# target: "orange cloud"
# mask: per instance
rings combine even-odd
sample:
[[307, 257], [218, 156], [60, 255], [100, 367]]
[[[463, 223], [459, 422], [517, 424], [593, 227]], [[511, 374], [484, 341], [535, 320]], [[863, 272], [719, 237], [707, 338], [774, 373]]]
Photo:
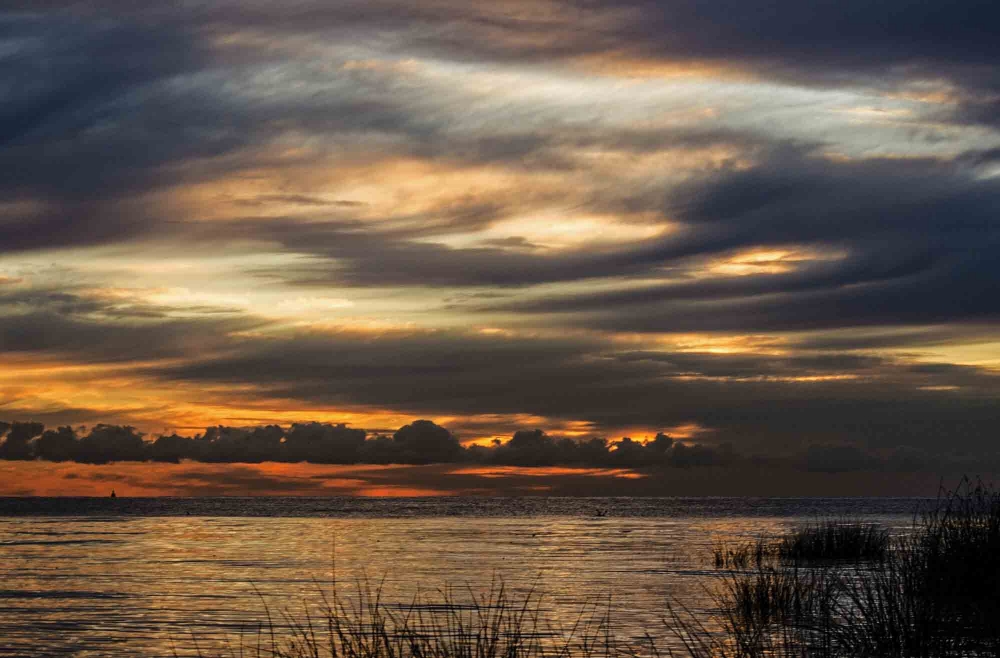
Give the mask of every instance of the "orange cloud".
[[189, 463], [173, 464], [147, 463], [120, 463], [101, 465], [31, 461], [0, 461], [0, 496], [107, 496], [113, 488], [119, 496], [133, 497], [184, 496], [322, 496], [415, 497], [493, 493], [526, 494], [539, 491], [537, 478], [544, 477], [552, 482], [546, 491], [561, 482], [575, 484], [582, 480], [637, 480], [644, 475], [627, 469], [567, 468], [468, 467], [442, 465], [418, 466], [390, 465], [323, 465], [302, 463], [222, 464]]
[[107, 496], [112, 488], [122, 497], [191, 496], [312, 496], [405, 497], [463, 495], [543, 496], [683, 496], [728, 495], [776, 496], [805, 495], [935, 495], [941, 473], [889, 473], [878, 471], [835, 473], [813, 473], [781, 467], [716, 467], [639, 471], [624, 469], [603, 469], [431, 466], [345, 466], [298, 464], [165, 464], [121, 463], [102, 466], [43, 462], [0, 462], [0, 496]]
[[459, 475], [473, 475], [487, 479], [509, 477], [513, 476], [524, 477], [584, 476], [635, 479], [646, 477], [646, 475], [631, 469], [611, 468], [535, 467], [497, 466], [477, 466], [455, 468], [451, 473]]

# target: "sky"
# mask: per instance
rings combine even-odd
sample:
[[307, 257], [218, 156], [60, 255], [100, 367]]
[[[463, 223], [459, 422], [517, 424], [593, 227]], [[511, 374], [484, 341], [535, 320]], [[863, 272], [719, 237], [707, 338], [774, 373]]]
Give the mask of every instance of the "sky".
[[4, 5], [0, 22], [0, 420], [62, 425], [129, 424], [148, 434], [198, 435], [208, 427], [327, 422], [389, 433], [417, 419], [433, 420], [468, 445], [539, 427], [553, 436], [651, 439], [659, 432], [706, 447], [730, 444], [739, 454], [788, 455], [837, 446], [968, 459], [995, 455], [1000, 421], [1000, 78], [1000, 7], [992, 1], [592, 0], [586, 2], [417, 0], [116, 2], [48, 0]]

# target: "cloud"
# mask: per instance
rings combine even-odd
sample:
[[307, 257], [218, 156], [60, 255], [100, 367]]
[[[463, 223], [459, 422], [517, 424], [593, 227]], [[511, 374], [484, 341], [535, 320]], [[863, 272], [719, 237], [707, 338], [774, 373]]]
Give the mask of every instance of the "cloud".
[[[289, 424], [292, 413], [346, 419], [363, 412], [436, 419], [462, 431], [530, 430], [495, 453], [512, 463], [648, 463], [647, 447], [566, 441], [557, 428], [598, 435], [692, 426], [701, 445], [663, 451], [692, 465], [726, 459], [721, 446], [799, 455], [809, 445], [852, 446], [862, 451], [955, 449], [987, 454], [999, 418], [995, 352], [1000, 248], [997, 99], [995, 3], [829, 2], [591, 2], [581, 6], [535, 0], [503, 2], [208, 2], [185, 8], [96, 1], [46, 3], [0, 14], [0, 170], [0, 359], [4, 413], [52, 421], [179, 425], [262, 417], [263, 427], [218, 426], [198, 439], [165, 436], [142, 448], [151, 459], [373, 461], [457, 459], [455, 435], [424, 424], [372, 438], [341, 424]], [[138, 451], [138, 430], [42, 430], [9, 426], [0, 455], [100, 462]], [[683, 346], [685, 333], [723, 349]], [[728, 345], [751, 333], [764, 343]], [[901, 451], [899, 464], [920, 459]]]
[[[157, 464], [123, 463], [103, 465], [58, 464], [49, 462], [0, 462], [0, 496], [85, 496], [106, 497], [113, 487], [121, 497], [180, 496], [192, 501], [192, 512], [205, 501], [194, 501], [192, 497], [269, 495], [314, 497], [327, 496], [418, 496], [463, 495], [522, 496], [676, 496], [709, 495], [750, 496], [829, 496], [834, 495], [935, 496], [944, 473], [949, 481], [957, 481], [959, 471], [904, 472], [880, 470], [822, 472], [791, 468], [783, 464], [741, 463], [699, 468], [671, 468], [651, 470], [452, 465], [400, 466], [348, 466], [300, 464]], [[292, 514], [336, 513], [325, 503], [306, 500], [286, 506]], [[39, 514], [38, 505], [28, 500], [7, 499], [4, 506], [8, 514]], [[134, 500], [116, 511], [128, 514], [140, 510], [146, 504]]]
[[[896, 473], [984, 471], [1000, 469], [1000, 453], [991, 450], [974, 456], [941, 443], [922, 448], [871, 441], [866, 446], [853, 443], [813, 443], [782, 455], [771, 450], [756, 454], [737, 451], [732, 443], [709, 445], [677, 441], [662, 432], [649, 440], [554, 437], [539, 429], [517, 431], [509, 440], [463, 447], [449, 430], [428, 420], [417, 420], [400, 428], [390, 437], [356, 428], [316, 422], [294, 424], [286, 429], [276, 425], [241, 428], [215, 425], [196, 437], [169, 435], [147, 438], [131, 427], [99, 424], [92, 429], [64, 427], [46, 431], [40, 423], [0, 423], [0, 456], [1, 460], [64, 462], [99, 465], [126, 462], [241, 464], [282, 464], [399, 465], [472, 464], [462, 472], [490, 477], [507, 469], [537, 469], [519, 472], [526, 477], [546, 476], [551, 473], [607, 475], [617, 477], [644, 477], [658, 469], [681, 469], [755, 465], [817, 473], [876, 472]], [[173, 478], [175, 486], [229, 488], [292, 493], [310, 491], [315, 487], [305, 480], [269, 482], [252, 468], [212, 470], [183, 470]], [[366, 478], [367, 482], [342, 480], [335, 486], [380, 486], [378, 471]], [[644, 469], [640, 475], [628, 469]]]
[[[359, 220], [280, 218], [236, 220], [199, 230], [205, 240], [222, 240], [231, 230], [311, 258], [305, 264], [265, 272], [293, 285], [440, 288], [525, 286], [624, 277], [664, 281], [594, 293], [563, 293], [457, 308], [474, 312], [538, 314], [558, 323], [558, 314], [575, 313], [571, 323], [621, 331], [803, 330], [855, 325], [930, 324], [952, 321], [988, 321], [998, 315], [983, 287], [995, 274], [998, 226], [993, 208], [1000, 197], [1000, 183], [961, 161], [885, 158], [839, 161], [816, 149], [773, 148], [750, 167], [718, 169], [679, 186], [666, 185], [642, 210], [671, 218], [677, 228], [663, 236], [628, 244], [549, 251], [503, 245], [450, 246], [411, 232], [379, 229]], [[762, 269], [752, 276], [704, 275], [712, 261], [755, 251], [808, 251], [776, 274]]]
[[18, 460], [31, 458], [32, 451], [30, 441], [43, 433], [44, 427], [41, 423], [33, 422], [20, 422], [16, 421], [11, 423], [5, 422], [0, 422], [0, 436], [4, 439], [0, 447], [0, 458]]
[[366, 436], [365, 430], [350, 428], [343, 425], [332, 426], [313, 422], [307, 423], [293, 424], [285, 436], [285, 450], [290, 461], [309, 461], [321, 463], [327, 460], [334, 463], [350, 463], [357, 459], [358, 451], [363, 446]]
[[768, 79], [818, 86], [867, 85], [881, 87], [945, 80], [958, 89], [962, 102], [957, 117], [986, 119], [1000, 81], [991, 67], [999, 52], [989, 27], [999, 18], [995, 6], [983, 0], [966, 0], [946, 6], [897, 0], [874, 4], [856, 0], [805, 6], [790, 0], [764, 5], [733, 0], [715, 3], [708, 9], [691, 0], [610, 2], [606, 1], [571, 6], [544, 0], [515, 1], [486, 6], [455, 2], [402, 3], [390, 0], [330, 6], [309, 2], [278, 10], [263, 3], [214, 2], [188, 15], [190, 23], [224, 34], [248, 34], [279, 44], [309, 45], [318, 41], [365, 35], [385, 51], [400, 55], [480, 61], [497, 65], [544, 65], [579, 61], [628, 74], [630, 69], [709, 64]]
[[[506, 3], [500, 8], [473, 8], [458, 2], [345, 4], [334, 8], [310, 1], [278, 10], [265, 4], [212, 2], [191, 10], [128, 8], [116, 3], [50, 3], [37, 13], [4, 13], [0, 27], [9, 36], [3, 76], [12, 91], [2, 113], [0, 164], [10, 173], [0, 185], [7, 197], [24, 203], [0, 224], [0, 249], [9, 252], [182, 236], [187, 218], [148, 195], [183, 185], [219, 181], [231, 174], [252, 174], [364, 153], [471, 164], [496, 163], [533, 169], [582, 168], [573, 153], [618, 150], [646, 152], [707, 140], [746, 146], [765, 137], [751, 129], [722, 125], [644, 126], [607, 120], [614, 106], [604, 93], [594, 99], [609, 111], [595, 121], [580, 116], [572, 98], [546, 106], [529, 95], [498, 101], [498, 88], [454, 84], [457, 75], [424, 67], [474, 58], [487, 69], [574, 62], [582, 58], [623, 57], [628, 60], [739, 62], [755, 74], [801, 85], [892, 85], [942, 79], [960, 87], [963, 101], [955, 116], [986, 115], [998, 87], [990, 68], [992, 39], [974, 24], [989, 25], [995, 10], [974, 0], [943, 10], [896, 1], [875, 6], [854, 2], [803, 9], [790, 1], [767, 7], [726, 2], [706, 12], [681, 2], [596, 3], [574, 9], [542, 1]], [[277, 190], [253, 194], [249, 199], [324, 210], [315, 193]], [[640, 190], [626, 190], [620, 202], [635, 201]], [[513, 121], [486, 121], [501, 112]], [[407, 56], [428, 60], [406, 67]], [[103, 8], [116, 6], [113, 21]]]
[[[933, 332], [866, 335], [839, 334], [835, 343], [825, 334], [771, 341], [782, 353], [743, 351], [731, 353], [685, 349], [654, 343], [636, 346], [588, 333], [524, 333], [497, 334], [456, 330], [382, 330], [371, 332], [277, 328], [240, 316], [182, 318], [117, 315], [85, 298], [40, 296], [26, 313], [0, 316], [0, 334], [10, 357], [54, 359], [97, 366], [129, 366], [128, 375], [146, 386], [161, 386], [178, 395], [186, 391], [225, 391], [229, 405], [272, 405], [274, 400], [293, 400], [309, 409], [387, 409], [412, 417], [534, 416], [552, 422], [581, 423], [596, 434], [628, 427], [660, 428], [695, 425], [714, 443], [731, 441], [740, 448], [788, 450], [806, 440], [932, 447], [946, 434], [953, 449], [988, 450], [993, 438], [990, 429], [999, 418], [996, 375], [987, 367], [954, 364], [885, 353], [846, 353], [901, 345], [906, 351], [944, 340]], [[217, 458], [264, 460], [280, 437], [234, 430], [218, 436]], [[390, 462], [401, 445], [390, 439], [370, 447], [369, 461]], [[358, 441], [355, 434], [323, 428], [323, 441]], [[296, 437], [289, 446], [310, 455], [310, 439]], [[56, 373], [43, 380], [47, 386], [75, 383]], [[176, 447], [161, 446], [163, 459], [180, 459]], [[86, 414], [101, 419], [100, 411]]]
[[[124, 463], [101, 465], [55, 464], [41, 461], [10, 463], [0, 461], [0, 495], [83, 496], [105, 497], [113, 487], [120, 497], [170, 496], [201, 497], [264, 495], [297, 496], [369, 496], [414, 497], [450, 495], [535, 495], [547, 491], [571, 495], [589, 491], [610, 491], [646, 480], [633, 472], [620, 469], [506, 469], [501, 477], [497, 477], [497, 467], [480, 470], [465, 466], [446, 465], [392, 466], [285, 464], [150, 464]], [[315, 513], [316, 501], [304, 501], [289, 508], [298, 513]], [[11, 500], [7, 509], [9, 513], [19, 513], [19, 502]]]
[[449, 462], [459, 459], [462, 452], [461, 447], [457, 439], [446, 429], [426, 420], [418, 420], [399, 429], [393, 436], [393, 443], [400, 450], [400, 458], [409, 463], [430, 463]]
[[[953, 441], [983, 447], [990, 443], [989, 423], [1000, 411], [995, 402], [996, 377], [975, 366], [930, 370], [879, 357], [843, 355], [774, 357], [769, 355], [623, 351], [608, 340], [580, 338], [496, 337], [455, 332], [406, 332], [363, 338], [346, 334], [295, 336], [256, 342], [242, 351], [182, 366], [158, 368], [155, 376], [180, 382], [253, 383], [267, 372], [268, 394], [326, 405], [386, 405], [428, 415], [528, 413], [547, 418], [585, 419], [598, 427], [670, 427], [693, 423], [714, 430], [722, 439], [753, 444], [768, 435], [778, 444], [806, 435], [928, 445], [939, 440], [942, 425], [955, 428]], [[957, 392], [933, 387], [957, 387]]]
[[624, 52], [650, 57], [725, 60], [738, 53], [760, 66], [781, 62], [788, 68], [853, 72], [902, 68], [933, 62], [954, 66], [990, 64], [997, 49], [986, 26], [997, 18], [995, 7], [980, 0], [967, 0], [948, 7], [917, 5], [899, 0], [873, 5], [856, 0], [805, 7], [788, 0], [763, 6], [732, 1], [720, 2], [707, 9], [694, 2], [679, 0], [668, 3], [639, 0], [628, 2], [598, 2], [573, 7], [541, 0], [507, 2], [494, 6], [471, 6], [458, 2], [427, 2], [407, 3], [391, 0], [375, 2], [351, 2], [333, 6], [305, 1], [280, 11], [262, 2], [214, 2], [189, 15], [191, 22], [224, 31], [252, 30], [273, 35], [333, 36], [372, 32], [380, 27], [386, 47], [448, 55], [473, 55], [489, 60], [549, 60], [588, 54]]
[[577, 467], [594, 466], [612, 468], [631, 467], [713, 465], [734, 461], [731, 451], [720, 451], [715, 448], [706, 446], [691, 446], [678, 442], [662, 432], [649, 441], [639, 441], [626, 437], [614, 442], [599, 437], [577, 440], [566, 437], [551, 437], [540, 429], [517, 431], [509, 441], [502, 443], [498, 441], [491, 447], [475, 446], [469, 449], [474, 459], [485, 463], [524, 467], [544, 467], [562, 465], [573, 465]]
[[996, 179], [979, 179], [960, 166], [942, 162], [871, 160], [846, 164], [811, 155], [784, 153], [745, 171], [720, 172], [677, 192], [673, 202], [688, 229], [659, 243], [647, 244], [620, 258], [651, 269], [657, 264], [678, 264], [686, 259], [723, 255], [742, 249], [770, 250], [812, 248], [821, 253], [843, 253], [841, 257], [794, 263], [792, 272], [749, 276], [700, 277], [606, 292], [543, 297], [488, 305], [489, 310], [538, 314], [573, 314], [572, 323], [620, 331], [790, 331], [856, 326], [929, 325], [945, 322], [990, 321], [1000, 313], [984, 286], [998, 276], [1000, 225], [993, 210], [1000, 193]]
[[[72, 461], [89, 464], [144, 461], [180, 463], [184, 461], [224, 463], [305, 462], [317, 464], [400, 464], [475, 463], [521, 466], [574, 465], [596, 467], [635, 467], [667, 464], [683, 466], [716, 464], [727, 460], [710, 447], [686, 447], [662, 433], [646, 444], [626, 438], [611, 445], [600, 437], [580, 442], [567, 438], [555, 440], [540, 430], [516, 432], [509, 442], [488, 447], [475, 445], [465, 448], [449, 430], [428, 420], [417, 420], [400, 428], [391, 437], [345, 426], [314, 422], [293, 424], [287, 429], [274, 425], [243, 428], [214, 425], [196, 437], [164, 435], [146, 440], [134, 427], [99, 424], [78, 438], [78, 430], [67, 426], [47, 431], [41, 423], [0, 422], [0, 459], [29, 461], [36, 459], [55, 462]], [[689, 455], [702, 455], [700, 462]]]
[[88, 362], [108, 363], [185, 356], [195, 343], [205, 348], [226, 342], [226, 334], [263, 327], [265, 321], [229, 313], [216, 313], [214, 309], [200, 309], [199, 317], [185, 317], [170, 314], [171, 309], [67, 287], [59, 288], [41, 286], [22, 288], [0, 293], [0, 308], [3, 312], [0, 322], [0, 343], [7, 354], [39, 353], [51, 358], [60, 356]]

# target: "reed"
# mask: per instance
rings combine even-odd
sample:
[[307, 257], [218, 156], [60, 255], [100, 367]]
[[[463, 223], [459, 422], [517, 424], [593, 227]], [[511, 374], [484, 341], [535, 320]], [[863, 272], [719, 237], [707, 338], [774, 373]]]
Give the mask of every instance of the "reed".
[[[296, 614], [286, 611], [274, 615], [263, 594], [259, 593], [266, 619], [250, 632], [241, 635], [237, 644], [221, 652], [220, 656], [267, 658], [482, 658], [603, 658], [637, 656], [638, 652], [617, 641], [611, 629], [609, 608], [596, 603], [584, 605], [571, 628], [553, 627], [545, 622], [541, 613], [542, 595], [534, 590], [513, 595], [502, 581], [495, 580], [487, 592], [480, 594], [466, 588], [461, 596], [452, 588], [436, 591], [430, 595], [417, 593], [408, 605], [390, 605], [382, 599], [382, 584], [375, 586], [366, 581], [357, 584], [353, 595], [343, 596], [335, 588], [330, 592], [319, 589], [320, 605]], [[206, 654], [199, 649], [196, 654], [204, 658]]]
[[890, 539], [888, 531], [877, 524], [849, 519], [829, 519], [799, 528], [788, 534], [772, 539], [761, 537], [755, 540], [732, 543], [718, 542], [713, 545], [712, 558], [714, 566], [720, 569], [743, 570], [762, 567], [773, 563], [776, 559], [788, 562], [827, 561], [877, 561], [885, 559], [890, 549]]
[[775, 554], [774, 548], [765, 537], [759, 537], [759, 539], [734, 543], [716, 542], [712, 549], [714, 567], [721, 569], [729, 569], [744, 570], [754, 567], [763, 567]]
[[803, 527], [780, 539], [774, 549], [782, 559], [794, 561], [815, 560], [884, 560], [889, 551], [890, 541], [888, 531], [877, 524], [848, 519], [836, 520], [830, 519]]
[[938, 505], [918, 517], [916, 532], [900, 539], [883, 567], [845, 582], [845, 598], [849, 601], [843, 633], [847, 644], [870, 655], [903, 656], [959, 656], [1000, 655], [1000, 554], [1000, 493], [982, 483], [965, 479], [957, 489], [939, 496]]
[[910, 534], [891, 540], [884, 531], [864, 528], [858, 523], [824, 524], [801, 530], [778, 540], [778, 563], [728, 573], [718, 594], [713, 625], [722, 629], [721, 634], [691, 615], [677, 614], [677, 607], [668, 607], [667, 626], [692, 658], [762, 658], [766, 656], [924, 658], [1000, 656], [1000, 560], [1000, 492], [965, 478], [955, 490], [941, 493], [934, 507], [916, 517]]

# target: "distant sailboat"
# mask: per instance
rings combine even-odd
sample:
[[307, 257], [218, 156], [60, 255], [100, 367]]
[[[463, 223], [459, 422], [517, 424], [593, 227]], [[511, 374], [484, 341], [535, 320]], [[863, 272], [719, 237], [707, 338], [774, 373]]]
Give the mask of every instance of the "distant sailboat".
[[111, 499], [118, 498], [114, 489], [112, 489], [110, 496]]

